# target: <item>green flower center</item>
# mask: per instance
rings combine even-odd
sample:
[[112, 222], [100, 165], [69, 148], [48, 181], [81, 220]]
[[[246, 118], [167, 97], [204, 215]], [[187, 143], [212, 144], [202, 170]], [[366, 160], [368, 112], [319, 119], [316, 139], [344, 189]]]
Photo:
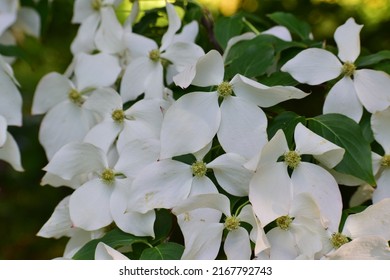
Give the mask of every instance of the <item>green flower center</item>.
[[235, 216], [230, 216], [225, 219], [224, 227], [228, 230], [231, 231], [239, 228], [240, 224], [240, 219], [239, 219]]
[[336, 249], [349, 242], [349, 241], [348, 237], [340, 233], [333, 233], [330, 239], [332, 246]]
[[102, 5], [102, 4], [101, 0], [93, 0], [91, 3], [92, 9], [95, 9], [93, 10], [99, 11]]
[[198, 177], [202, 177], [206, 175], [207, 169], [206, 164], [202, 161], [196, 161], [196, 162], [192, 164], [191, 169], [194, 176]]
[[289, 167], [293, 169], [294, 169], [300, 164], [301, 160], [301, 158], [299, 154], [295, 151], [289, 151], [284, 154], [284, 161], [287, 165]]
[[68, 92], [68, 97], [70, 101], [77, 105], [82, 105], [83, 101], [82, 94], [75, 89], [71, 89], [69, 93]]
[[386, 167], [386, 168], [390, 167], [390, 155], [384, 155], [381, 160], [381, 166]]
[[157, 62], [160, 60], [160, 51], [157, 49], [153, 49], [155, 50], [151, 50], [149, 53], [149, 57], [152, 61]]
[[286, 215], [287, 216], [282, 216], [276, 219], [276, 224], [280, 229], [284, 230], [288, 230], [290, 225], [291, 224], [293, 220], [290, 216]]
[[107, 184], [112, 184], [115, 180], [115, 174], [114, 170], [110, 169], [111, 168], [107, 168], [101, 173], [100, 178]]
[[118, 123], [122, 123], [123, 122], [125, 118], [125, 114], [123, 110], [121, 109], [117, 109], [112, 112], [111, 116], [114, 121]]
[[344, 76], [351, 77], [354, 73], [356, 69], [356, 66], [352, 63], [347, 61], [343, 64], [341, 72]]
[[220, 96], [224, 98], [229, 96], [232, 95], [233, 91], [232, 85], [228, 82], [223, 82], [217, 87], [217, 91], [219, 95]]

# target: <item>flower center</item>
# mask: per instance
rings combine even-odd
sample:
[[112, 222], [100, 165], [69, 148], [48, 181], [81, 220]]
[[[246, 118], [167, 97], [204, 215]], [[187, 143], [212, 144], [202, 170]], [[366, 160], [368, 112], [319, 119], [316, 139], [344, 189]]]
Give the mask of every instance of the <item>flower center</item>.
[[122, 123], [123, 122], [125, 118], [125, 114], [123, 110], [121, 109], [117, 109], [112, 112], [111, 116], [114, 121], [118, 123]]
[[276, 219], [276, 224], [280, 229], [284, 230], [288, 230], [290, 225], [291, 224], [293, 220], [290, 216], [286, 215], [287, 216], [282, 216]]
[[102, 4], [101, 0], [92, 0], [91, 5], [93, 10], [99, 11], [102, 5]]
[[300, 164], [301, 160], [301, 158], [299, 154], [295, 151], [289, 151], [284, 154], [284, 161], [290, 168], [294, 169]]
[[100, 178], [107, 184], [112, 184], [115, 180], [115, 174], [114, 170], [110, 169], [111, 168], [107, 168], [101, 173]]
[[386, 168], [390, 167], [390, 154], [388, 155], [384, 155], [381, 160], [381, 166], [386, 167]]
[[194, 176], [198, 177], [202, 177], [206, 175], [207, 169], [206, 164], [202, 161], [196, 161], [196, 162], [192, 164], [191, 169]]
[[77, 105], [82, 105], [83, 101], [82, 94], [75, 89], [71, 89], [69, 93], [68, 92], [68, 97], [70, 100], [72, 102]]
[[231, 231], [237, 229], [240, 225], [240, 219], [235, 216], [230, 216], [225, 219], [224, 227], [228, 230]]
[[341, 72], [344, 76], [351, 77], [354, 73], [356, 69], [356, 67], [352, 62], [348, 62], [348, 61], [343, 64]]
[[330, 239], [332, 246], [337, 249], [338, 248], [345, 244], [349, 242], [349, 241], [348, 237], [340, 233], [333, 233]]
[[160, 51], [157, 49], [153, 49], [155, 50], [151, 50], [149, 53], [149, 57], [152, 61], [157, 62], [160, 60]]
[[217, 91], [219, 95], [220, 96], [224, 98], [230, 96], [232, 94], [233, 90], [233, 89], [230, 83], [228, 82], [223, 82], [217, 87]]

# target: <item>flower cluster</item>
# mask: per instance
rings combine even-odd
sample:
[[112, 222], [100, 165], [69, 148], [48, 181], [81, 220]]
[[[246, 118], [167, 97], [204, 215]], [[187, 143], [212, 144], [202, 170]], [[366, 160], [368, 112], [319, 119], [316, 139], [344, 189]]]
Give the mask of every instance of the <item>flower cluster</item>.
[[[174, 5], [167, 2], [163, 10], [168, 24], [165, 30], [153, 39], [142, 34], [139, 28], [139, 2], [135, 1], [127, 20], [118, 21], [116, 10], [122, 0], [75, 0], [73, 22], [81, 25], [71, 47], [74, 58], [65, 74], [52, 72], [43, 77], [37, 87], [32, 108], [32, 114], [45, 114], [40, 127], [39, 138], [48, 159], [42, 184], [71, 187], [74, 191], [60, 202], [47, 222], [37, 234], [43, 237], [70, 237], [63, 258], [127, 259], [155, 257], [154, 250], [178, 259], [347, 259], [355, 258], [390, 259], [390, 194], [389, 190], [390, 142], [390, 77], [385, 71], [358, 69], [370, 62], [358, 59], [360, 52], [359, 33], [362, 27], [350, 19], [336, 30], [335, 39], [339, 52], [337, 56], [314, 41], [311, 34], [291, 28], [297, 19], [286, 16], [293, 24], [278, 26], [260, 33], [255, 30], [233, 34], [227, 40], [219, 37], [222, 53], [211, 47], [202, 47], [196, 43], [200, 27], [198, 21], [180, 19]], [[282, 109], [285, 103], [298, 102], [309, 95], [297, 82], [317, 85], [337, 78], [323, 105], [323, 115], [307, 118]], [[372, 196], [358, 199], [359, 211], [342, 212], [348, 208], [339, 185], [359, 186], [356, 196], [369, 184]], [[364, 122], [373, 133], [367, 137], [358, 123], [363, 117], [364, 109], [371, 120]], [[383, 147], [384, 155], [380, 156], [370, 148], [374, 141]], [[279, 13], [273, 16], [276, 23], [283, 22]], [[299, 35], [303, 41], [294, 41], [291, 32]], [[291, 51], [302, 49], [294, 58]], [[371, 199], [373, 203], [360, 204]]]

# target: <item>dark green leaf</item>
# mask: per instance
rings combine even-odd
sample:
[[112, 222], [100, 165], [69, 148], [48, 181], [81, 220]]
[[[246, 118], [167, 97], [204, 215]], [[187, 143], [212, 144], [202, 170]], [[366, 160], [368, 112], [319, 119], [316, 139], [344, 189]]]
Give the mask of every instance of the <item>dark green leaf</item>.
[[310, 39], [310, 35], [311, 29], [310, 25], [306, 22], [300, 20], [293, 15], [293, 14], [281, 12], [274, 12], [276, 13], [269, 14], [268, 17], [278, 24], [281, 25], [285, 26], [290, 32], [295, 34], [299, 36], [301, 39], [306, 40]]
[[225, 50], [228, 40], [231, 38], [235, 36], [240, 35], [244, 25], [241, 18], [237, 17], [220, 17], [215, 23], [214, 28], [214, 32], [217, 40], [220, 45]]
[[170, 233], [172, 229], [172, 220], [173, 216], [168, 209], [161, 209], [156, 211], [156, 218], [154, 226], [155, 237], [151, 242], [151, 244], [155, 244], [159, 243], [163, 240], [167, 239], [167, 238]]
[[258, 81], [259, 82], [268, 86], [275, 86], [279, 85], [288, 86], [295, 86], [299, 84], [296, 80], [292, 78], [292, 77], [289, 73], [285, 72], [275, 72], [268, 76], [264, 76], [259, 78]]
[[148, 239], [145, 237], [138, 237], [128, 233], [126, 233], [117, 228], [112, 230], [106, 234], [101, 238], [92, 240], [83, 246], [73, 257], [73, 259], [80, 260], [93, 260], [94, 258], [96, 247], [99, 242], [102, 242], [111, 247], [117, 249], [120, 247], [124, 247], [129, 246], [135, 243], [148, 243]]
[[0, 54], [4, 56], [17, 57], [22, 59], [28, 62], [29, 60], [28, 56], [24, 50], [17, 46], [9, 45], [4, 45], [0, 44]]
[[384, 50], [377, 53], [365, 56], [360, 57], [356, 60], [355, 64], [359, 67], [362, 67], [371, 65], [376, 64], [384, 60], [390, 60], [390, 50]]
[[184, 246], [181, 245], [176, 243], [170, 242], [166, 243], [164, 243], [152, 248], [145, 249], [142, 253], [140, 259], [141, 260], [180, 260], [184, 250]]
[[305, 123], [305, 118], [302, 116], [300, 116], [294, 112], [289, 111], [285, 111], [280, 114], [273, 119], [270, 123], [268, 127], [268, 136], [270, 140], [276, 133], [279, 129], [282, 129], [285, 135], [288, 142], [290, 148], [294, 148], [292, 146], [294, 137], [294, 133], [296, 125], [299, 123]]
[[359, 125], [351, 119], [341, 114], [327, 114], [308, 119], [308, 126], [310, 130], [341, 147], [345, 149], [344, 159], [335, 167], [335, 170], [341, 173], [352, 175], [361, 179], [372, 185], [376, 184], [372, 169], [371, 149], [369, 143], [364, 137], [361, 129]]

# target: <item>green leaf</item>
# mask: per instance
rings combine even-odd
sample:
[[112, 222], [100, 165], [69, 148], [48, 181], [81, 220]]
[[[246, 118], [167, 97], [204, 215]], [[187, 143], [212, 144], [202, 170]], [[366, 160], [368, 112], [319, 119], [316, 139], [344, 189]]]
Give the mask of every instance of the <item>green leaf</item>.
[[355, 63], [358, 67], [362, 67], [371, 65], [376, 64], [383, 61], [384, 60], [390, 60], [390, 50], [384, 50], [377, 53], [365, 56], [362, 56], [357, 59]]
[[4, 56], [15, 57], [17, 57], [29, 62], [29, 59], [27, 54], [24, 50], [17, 46], [10, 45], [6, 45], [0, 44], [0, 54]]
[[96, 247], [99, 242], [102, 242], [111, 247], [115, 249], [122, 247], [126, 247], [136, 243], [143, 243], [148, 244], [148, 240], [147, 237], [138, 237], [128, 233], [123, 232], [119, 229], [115, 228], [109, 232], [101, 238], [92, 240], [83, 246], [73, 257], [73, 259], [78, 260], [92, 260], [94, 259]]
[[226, 77], [224, 78], [228, 79], [232, 78], [236, 73], [241, 74], [247, 77], [254, 77], [262, 75], [267, 72], [267, 69], [273, 64], [274, 60], [274, 50], [271, 44], [266, 43], [260, 44], [255, 40], [251, 40], [249, 41], [245, 41], [238, 43], [232, 47], [226, 60], [227, 67], [225, 71]]
[[285, 111], [275, 117], [270, 123], [268, 127], [268, 136], [270, 140], [280, 128], [281, 129], [282, 129], [286, 137], [288, 144], [290, 148], [294, 148], [292, 146], [294, 139], [294, 134], [295, 128], [298, 123], [305, 123], [305, 119], [304, 117], [299, 115], [294, 112], [289, 111]]
[[346, 209], [342, 211], [342, 215], [339, 227], [339, 232], [342, 232], [346, 220], [350, 214], [354, 214], [359, 213], [365, 210], [368, 206], [364, 205], [360, 205], [362, 206], [357, 206], [347, 209]]
[[292, 14], [288, 13], [280, 12], [274, 12], [276, 13], [269, 14], [268, 17], [278, 24], [281, 25], [285, 26], [290, 32], [295, 34], [299, 36], [301, 39], [306, 40], [310, 39], [310, 36], [311, 28], [309, 24], [305, 22], [300, 20]]
[[241, 34], [241, 32], [243, 29], [244, 25], [241, 18], [237, 17], [220, 17], [215, 23], [214, 28], [214, 32], [217, 40], [220, 45], [225, 50], [228, 40], [233, 37]]
[[184, 250], [184, 246], [181, 245], [176, 243], [170, 242], [166, 243], [164, 243], [152, 248], [148, 248], [143, 251], [141, 255], [140, 260], [180, 260]]
[[372, 167], [371, 150], [370, 145], [363, 135], [362, 131], [359, 125], [351, 119], [341, 114], [327, 114], [325, 115], [321, 115], [313, 118], [307, 119], [309, 129], [328, 140], [345, 149], [344, 159], [333, 169], [339, 172], [355, 176], [365, 181], [371, 185], [376, 185]]
[[268, 76], [263, 76], [258, 79], [258, 83], [259, 82], [268, 86], [275, 86], [279, 85], [288, 86], [296, 86], [299, 84], [289, 73], [285, 72], [275, 72]]
[[167, 239], [167, 238], [170, 233], [172, 229], [172, 220], [173, 216], [169, 210], [165, 209], [161, 209], [156, 211], [156, 219], [154, 225], [155, 238], [151, 241], [152, 245], [160, 243], [163, 240]]

